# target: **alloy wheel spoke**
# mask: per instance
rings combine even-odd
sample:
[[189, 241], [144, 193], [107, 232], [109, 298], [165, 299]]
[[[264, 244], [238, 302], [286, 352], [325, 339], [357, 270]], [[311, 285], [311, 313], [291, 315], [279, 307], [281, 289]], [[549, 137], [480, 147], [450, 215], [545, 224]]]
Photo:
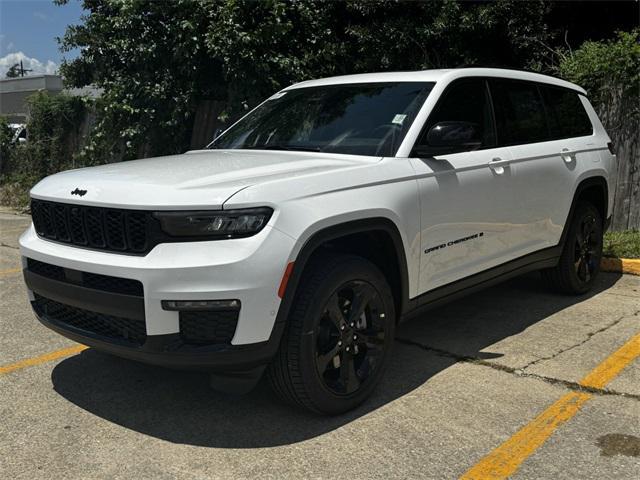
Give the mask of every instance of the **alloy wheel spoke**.
[[588, 240], [592, 233], [594, 228], [590, 217], [586, 219], [585, 219], [582, 225], [582, 234], [584, 241], [588, 241]]
[[328, 353], [318, 355], [317, 360], [317, 364], [320, 372], [324, 372], [327, 368], [329, 364], [339, 352], [340, 348], [337, 343]]
[[345, 322], [344, 313], [342, 312], [338, 303], [339, 299], [338, 295], [334, 294], [329, 300], [326, 309], [328, 316], [330, 320], [339, 331], [341, 327]]
[[574, 263], [574, 266], [576, 273], [579, 273], [580, 268], [580, 264], [582, 260], [582, 256], [581, 258], [580, 255]]
[[361, 317], [370, 301], [375, 295], [375, 291], [369, 287], [361, 286], [354, 291], [354, 297], [348, 317], [347, 321], [349, 324], [354, 323]]
[[364, 343], [371, 346], [378, 347], [382, 346], [384, 343], [384, 332], [366, 333], [368, 332], [356, 331], [357, 339], [357, 343]]
[[357, 390], [360, 385], [360, 381], [357, 375], [355, 368], [355, 363], [354, 358], [350, 355], [346, 355], [340, 367], [340, 377], [341, 381], [346, 393], [351, 393]]
[[582, 280], [586, 282], [589, 281], [589, 270], [587, 264], [587, 263], [584, 258], [581, 257], [580, 262], [580, 264], [578, 270], [578, 275]]

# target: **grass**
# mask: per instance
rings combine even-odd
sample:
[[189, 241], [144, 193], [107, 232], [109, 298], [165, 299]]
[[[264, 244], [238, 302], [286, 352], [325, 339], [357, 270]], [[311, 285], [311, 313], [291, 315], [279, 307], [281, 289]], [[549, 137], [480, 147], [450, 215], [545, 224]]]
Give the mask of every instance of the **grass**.
[[621, 258], [640, 258], [640, 231], [636, 230], [627, 230], [629, 231], [610, 232], [606, 232], [604, 236], [604, 245], [603, 252], [605, 256]]

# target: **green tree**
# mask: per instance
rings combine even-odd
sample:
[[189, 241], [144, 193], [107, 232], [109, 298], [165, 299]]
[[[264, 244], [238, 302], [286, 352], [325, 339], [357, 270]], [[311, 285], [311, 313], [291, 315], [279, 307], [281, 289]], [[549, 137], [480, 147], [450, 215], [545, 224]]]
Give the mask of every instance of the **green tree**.
[[[61, 70], [68, 84], [78, 87], [92, 83], [105, 89], [97, 109], [98, 119], [88, 154], [104, 161], [177, 152], [188, 148], [195, 119], [202, 106], [213, 102], [220, 106], [215, 113], [221, 120], [235, 116], [273, 92], [291, 83], [315, 77], [358, 72], [459, 66], [478, 63], [504, 66], [540, 68], [543, 49], [549, 35], [544, 23], [545, 3], [502, 0], [495, 2], [459, 2], [451, 0], [412, 2], [373, 0], [351, 0], [343, 2], [304, 0], [176, 0], [168, 3], [148, 0], [84, 0], [84, 24], [69, 27], [60, 42], [62, 50], [81, 49], [79, 57], [62, 64]], [[61, 5], [69, 0], [55, 0]]]
[[640, 29], [636, 29], [631, 32], [618, 32], [613, 39], [599, 42], [587, 41], [575, 52], [566, 51], [562, 53], [563, 59], [558, 70], [558, 75], [584, 87], [616, 149], [617, 159], [617, 169], [616, 190], [612, 228], [621, 230], [640, 226], [640, 56]]
[[16, 63], [9, 68], [6, 73], [6, 78], [16, 78], [20, 76], [20, 64]]
[[[637, 120], [640, 115], [640, 51], [640, 28], [630, 32], [617, 32], [615, 39], [599, 42], [587, 41], [575, 52], [563, 52], [563, 59], [558, 69], [559, 75], [572, 82], [579, 84], [588, 91], [590, 100], [604, 117], [608, 115], [607, 109], [621, 105], [625, 105], [629, 110], [628, 114]], [[616, 128], [613, 124], [608, 126]]]

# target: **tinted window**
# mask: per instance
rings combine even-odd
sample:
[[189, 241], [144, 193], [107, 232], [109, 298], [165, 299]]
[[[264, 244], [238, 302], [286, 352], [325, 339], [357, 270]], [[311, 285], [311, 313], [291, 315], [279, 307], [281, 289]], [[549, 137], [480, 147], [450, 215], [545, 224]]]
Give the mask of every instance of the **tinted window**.
[[593, 129], [590, 120], [581, 102], [577, 93], [566, 89], [543, 86], [539, 86], [543, 96], [547, 112], [550, 132], [550, 138], [555, 139], [592, 135]]
[[531, 143], [548, 140], [548, 131], [544, 107], [536, 84], [525, 82], [502, 80], [491, 80], [490, 83], [495, 112], [498, 142], [502, 145], [509, 145]]
[[274, 95], [255, 110], [226, 131], [211, 144], [209, 148], [234, 149], [259, 149], [316, 151], [362, 155], [391, 156], [395, 153], [432, 88], [434, 83], [418, 82], [396, 82], [392, 83], [348, 84], [294, 89]]
[[[495, 135], [491, 107], [488, 97], [485, 81], [480, 79], [471, 79], [469, 80], [460, 80], [452, 84], [446, 91], [429, 118], [419, 143], [420, 147], [428, 147], [432, 154], [445, 153], [436, 148], [429, 146], [426, 138], [429, 131], [436, 123], [454, 121], [473, 123], [479, 130], [481, 144], [480, 148], [487, 148], [495, 145]], [[450, 148], [446, 151], [451, 152]]]

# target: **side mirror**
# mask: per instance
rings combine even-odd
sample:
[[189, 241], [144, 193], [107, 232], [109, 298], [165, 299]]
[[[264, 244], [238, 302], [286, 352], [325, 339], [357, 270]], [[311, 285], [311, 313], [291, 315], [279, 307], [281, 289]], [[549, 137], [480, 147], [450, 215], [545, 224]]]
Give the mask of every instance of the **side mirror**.
[[435, 124], [429, 130], [426, 136], [426, 144], [415, 145], [414, 151], [419, 155], [434, 155], [458, 152], [477, 149], [482, 145], [482, 141], [480, 128], [478, 124], [464, 121], [444, 121]]
[[430, 146], [439, 147], [460, 147], [477, 148], [482, 144], [479, 126], [477, 124], [463, 121], [447, 121], [440, 122], [431, 127], [427, 135], [427, 141]]

